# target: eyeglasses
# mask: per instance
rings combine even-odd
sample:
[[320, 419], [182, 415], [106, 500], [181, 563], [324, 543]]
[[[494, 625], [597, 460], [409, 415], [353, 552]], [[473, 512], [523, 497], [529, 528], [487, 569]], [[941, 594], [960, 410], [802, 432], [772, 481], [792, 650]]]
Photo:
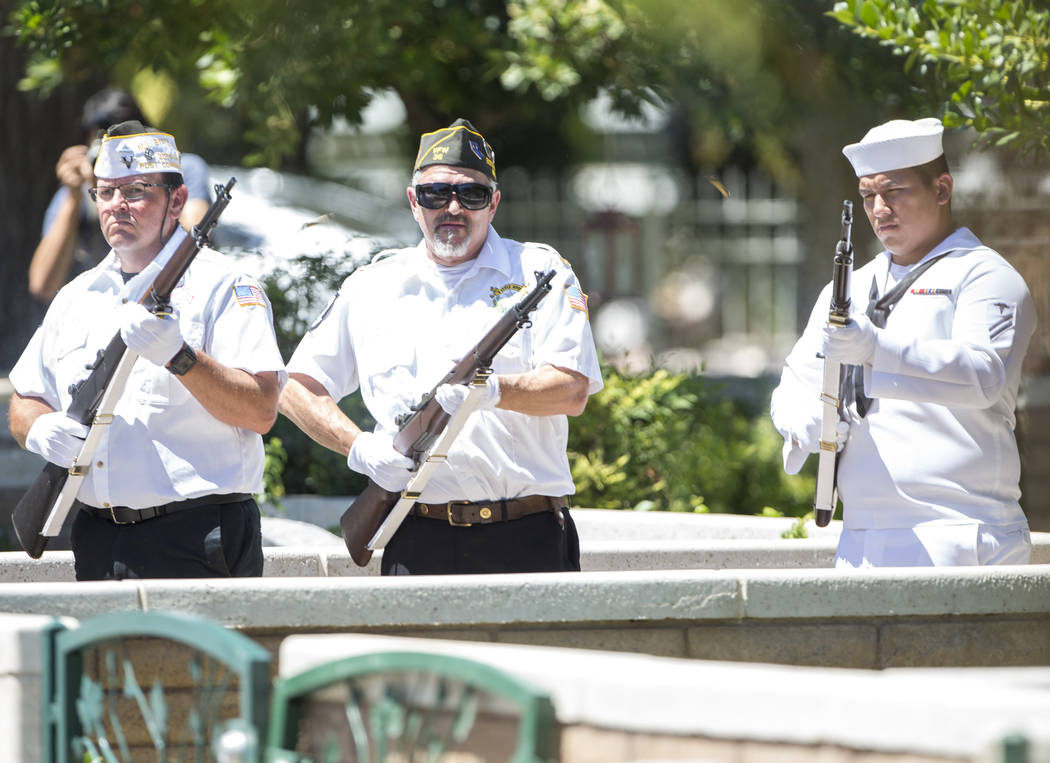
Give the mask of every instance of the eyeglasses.
[[111, 201], [114, 197], [115, 192], [119, 191], [122, 197], [129, 202], [133, 202], [142, 199], [145, 195], [147, 187], [167, 187], [165, 184], [137, 182], [133, 182], [118, 186], [106, 186], [89, 188], [88, 192], [92, 200], [96, 202], [100, 201], [107, 202]]
[[462, 207], [471, 211], [483, 209], [489, 205], [493, 195], [493, 191], [489, 186], [479, 183], [450, 184], [446, 183], [430, 183], [415, 185], [415, 194], [417, 202], [424, 208], [432, 210], [441, 209], [449, 205], [454, 194]]

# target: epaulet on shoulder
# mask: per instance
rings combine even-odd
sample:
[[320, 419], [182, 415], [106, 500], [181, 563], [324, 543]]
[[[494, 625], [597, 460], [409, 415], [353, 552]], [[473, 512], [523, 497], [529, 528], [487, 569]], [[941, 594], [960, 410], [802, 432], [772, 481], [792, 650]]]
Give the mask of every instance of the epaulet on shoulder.
[[382, 263], [388, 263], [395, 259], [397, 255], [404, 252], [404, 249], [386, 249], [378, 252], [372, 257], [370, 261], [357, 267], [353, 272], [356, 273], [368, 268], [372, 268]]
[[539, 242], [525, 242], [524, 246], [528, 248], [533, 248], [544, 251], [549, 257], [558, 262], [567, 269], [572, 270], [572, 264], [554, 248], [547, 244]]

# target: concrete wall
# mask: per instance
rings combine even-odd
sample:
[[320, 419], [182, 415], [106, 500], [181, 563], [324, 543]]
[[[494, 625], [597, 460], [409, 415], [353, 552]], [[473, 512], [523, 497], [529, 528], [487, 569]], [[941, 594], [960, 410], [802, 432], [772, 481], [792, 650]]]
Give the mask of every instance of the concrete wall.
[[411, 578], [334, 577], [183, 581], [154, 580], [89, 583], [0, 583], [0, 612], [88, 617], [101, 612], [148, 609], [193, 612], [244, 632], [273, 650], [284, 636], [313, 632], [364, 632], [608, 650], [687, 658], [877, 669], [893, 667], [1050, 665], [1050, 566], [892, 570], [875, 570], [845, 574], [831, 570], [689, 570], [421, 577]]
[[[1020, 731], [1037, 740], [1050, 738], [1050, 669], [852, 671], [664, 659], [593, 651], [369, 636], [291, 636], [280, 647], [280, 675], [289, 676], [331, 660], [379, 651], [419, 651], [467, 658], [507, 671], [550, 694], [561, 729], [562, 761], [576, 763], [672, 760], [799, 763], [858, 763], [998, 760], [1003, 736]], [[1048, 759], [1050, 746], [1037, 751], [1034, 744], [1029, 762]]]
[[[1030, 745], [1025, 763], [1050, 762], [1050, 668], [946, 669], [893, 669], [880, 672], [688, 660], [588, 650], [367, 635], [294, 635], [275, 644], [280, 676], [289, 676], [331, 660], [380, 651], [410, 651], [451, 655], [488, 664], [523, 679], [552, 697], [559, 728], [562, 763], [598, 763], [684, 760], [735, 763], [1011, 763], [1017, 759], [1003, 757], [1005, 736], [1021, 734]], [[51, 617], [0, 614], [0, 759], [29, 763], [39, 762], [41, 630]], [[140, 667], [163, 670], [163, 645], [131, 643], [129, 656]]]

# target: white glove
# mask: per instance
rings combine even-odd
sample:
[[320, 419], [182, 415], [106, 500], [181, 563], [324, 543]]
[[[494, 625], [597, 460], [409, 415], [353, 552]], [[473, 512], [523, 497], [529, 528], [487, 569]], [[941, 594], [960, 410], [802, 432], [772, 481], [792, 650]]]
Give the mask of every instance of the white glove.
[[[819, 452], [821, 425], [820, 420], [810, 421], [800, 433], [790, 430], [780, 432], [785, 439], [782, 456], [785, 472], [789, 474], [797, 474], [800, 470], [809, 454]], [[839, 419], [836, 425], [836, 450], [841, 452], [847, 440], [850, 426], [848, 422]]]
[[414, 462], [394, 449], [392, 436], [379, 432], [361, 432], [354, 441], [347, 458], [349, 468], [367, 476], [387, 491], [400, 492], [406, 487], [411, 478]]
[[75, 459], [79, 453], [89, 432], [89, 427], [76, 421], [60, 411], [43, 414], [34, 421], [27, 435], [26, 448], [58, 466], [67, 468], [73, 465]]
[[844, 326], [825, 325], [822, 330], [821, 354], [827, 359], [846, 364], [860, 365], [870, 361], [876, 349], [877, 329], [864, 314], [856, 314], [851, 317], [850, 323]]
[[120, 307], [118, 316], [121, 336], [128, 348], [158, 366], [165, 366], [183, 346], [184, 341], [179, 327], [177, 311], [173, 306], [169, 315], [155, 315], [137, 302], [128, 302]]
[[[451, 416], [455, 414], [470, 393], [471, 387], [467, 384], [444, 384], [439, 386], [435, 392], [435, 399], [445, 412]], [[497, 374], [491, 374], [487, 377], [485, 388], [479, 398], [478, 410], [489, 410], [495, 408], [501, 399], [501, 392]]]

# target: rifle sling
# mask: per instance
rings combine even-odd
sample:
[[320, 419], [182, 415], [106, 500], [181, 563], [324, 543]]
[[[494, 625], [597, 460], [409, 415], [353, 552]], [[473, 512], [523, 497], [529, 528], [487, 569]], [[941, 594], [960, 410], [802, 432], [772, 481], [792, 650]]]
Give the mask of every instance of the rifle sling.
[[[877, 276], [873, 275], [866, 314], [876, 328], [885, 328], [890, 314], [895, 306], [906, 293], [909, 287], [924, 273], [937, 262], [955, 250], [951, 250], [928, 260], [914, 268], [900, 281], [884, 295], [880, 298], [878, 294]], [[854, 396], [858, 414], [863, 418], [870, 408], [872, 399], [864, 395], [864, 375], [863, 366], [855, 364], [852, 368]]]

